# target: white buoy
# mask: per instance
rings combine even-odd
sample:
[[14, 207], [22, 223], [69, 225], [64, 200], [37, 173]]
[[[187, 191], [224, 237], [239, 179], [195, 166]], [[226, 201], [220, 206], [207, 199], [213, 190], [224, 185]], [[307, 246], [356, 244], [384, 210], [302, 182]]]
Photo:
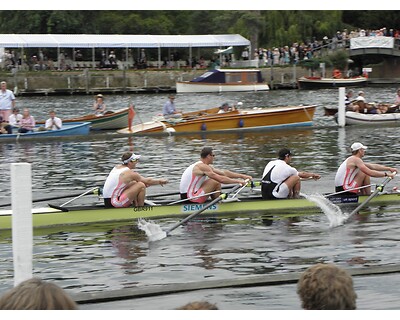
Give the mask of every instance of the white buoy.
[[33, 239], [32, 212], [32, 190], [31, 167], [30, 163], [11, 163], [11, 168], [12, 222], [13, 265], [14, 267], [14, 286], [16, 286], [23, 281], [32, 278]]
[[339, 90], [339, 96], [338, 115], [338, 124], [340, 127], [344, 127], [346, 122], [345, 117], [345, 111], [346, 113], [345, 104], [345, 87], [340, 87]]

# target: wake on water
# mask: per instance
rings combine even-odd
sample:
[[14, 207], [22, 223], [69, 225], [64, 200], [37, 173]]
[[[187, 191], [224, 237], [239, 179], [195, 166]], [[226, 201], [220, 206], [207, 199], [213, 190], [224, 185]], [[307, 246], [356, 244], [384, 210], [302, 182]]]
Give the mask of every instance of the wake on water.
[[[348, 214], [342, 212], [340, 208], [336, 205], [320, 194], [316, 193], [311, 195], [301, 194], [304, 198], [318, 205], [324, 213], [328, 219], [330, 223], [330, 227], [336, 227], [341, 225], [348, 219]], [[167, 233], [157, 224], [151, 221], [147, 221], [144, 219], [138, 219], [138, 228], [145, 232], [150, 241], [157, 241], [163, 239], [167, 237]]]
[[157, 241], [163, 239], [167, 237], [167, 233], [161, 229], [159, 225], [155, 223], [150, 221], [146, 221], [145, 219], [138, 219], [138, 226], [140, 230], [144, 231], [149, 239], [149, 241]]
[[340, 208], [335, 204], [330, 201], [325, 197], [322, 195], [317, 193], [315, 194], [307, 195], [305, 194], [301, 194], [303, 197], [312, 202], [313, 202], [318, 205], [327, 217], [330, 223], [330, 227], [336, 227], [341, 225], [347, 220], [348, 216], [348, 214], [342, 212]]

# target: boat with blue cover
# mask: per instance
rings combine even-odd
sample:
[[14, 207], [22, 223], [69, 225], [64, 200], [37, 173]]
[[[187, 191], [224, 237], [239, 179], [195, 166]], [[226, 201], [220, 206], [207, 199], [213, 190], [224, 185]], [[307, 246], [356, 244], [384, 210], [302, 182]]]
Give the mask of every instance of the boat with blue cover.
[[256, 69], [214, 69], [206, 72], [200, 76], [188, 81], [180, 81], [176, 82], [176, 92], [179, 93], [214, 92], [218, 93], [223, 92], [233, 92], [256, 91], [265, 91], [269, 90], [268, 84], [264, 81], [260, 70]]

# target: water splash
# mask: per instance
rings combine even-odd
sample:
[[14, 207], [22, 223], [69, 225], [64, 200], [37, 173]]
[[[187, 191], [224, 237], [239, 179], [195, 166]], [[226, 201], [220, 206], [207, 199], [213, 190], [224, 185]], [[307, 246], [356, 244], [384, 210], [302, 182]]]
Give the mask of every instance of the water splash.
[[330, 227], [336, 227], [344, 224], [344, 223], [348, 218], [348, 214], [343, 212], [342, 211], [339, 206], [338, 206], [327, 199], [327, 198], [320, 194], [314, 194], [310, 195], [302, 194], [300, 195], [304, 197], [308, 200], [318, 205], [324, 213], [328, 219], [330, 223]]
[[161, 240], [167, 237], [167, 233], [161, 229], [161, 227], [157, 224], [151, 221], [147, 221], [144, 219], [138, 219], [138, 228], [146, 233], [146, 234], [149, 239], [149, 241], [156, 241]]

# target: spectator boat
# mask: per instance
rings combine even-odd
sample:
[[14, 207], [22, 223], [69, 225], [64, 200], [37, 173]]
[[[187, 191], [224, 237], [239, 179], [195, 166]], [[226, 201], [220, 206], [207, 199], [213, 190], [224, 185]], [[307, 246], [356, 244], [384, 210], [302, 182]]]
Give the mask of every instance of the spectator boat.
[[18, 140], [33, 139], [39, 139], [59, 137], [64, 137], [77, 136], [88, 135], [90, 130], [90, 122], [70, 122], [68, 123], [63, 123], [62, 128], [58, 130], [41, 130], [40, 128], [45, 128], [41, 125], [37, 124], [33, 131], [25, 133], [18, 133], [17, 128], [13, 128], [13, 132], [10, 134], [0, 134], [0, 141]]
[[359, 113], [351, 111], [346, 111], [345, 116], [346, 125], [383, 125], [381, 126], [388, 125], [400, 125], [400, 113], [395, 113], [373, 114]]
[[180, 81], [176, 82], [176, 92], [179, 93], [214, 92], [218, 93], [223, 92], [261, 91], [265, 91], [269, 90], [268, 84], [264, 82], [260, 70], [254, 69], [216, 69], [214, 70], [210, 70], [190, 81]]
[[[128, 124], [128, 118], [129, 108], [119, 110], [115, 111], [108, 111], [103, 115], [96, 115], [92, 114], [74, 118], [66, 119], [62, 119], [63, 123], [78, 122], [90, 122], [90, 130], [115, 130], [125, 128]], [[39, 124], [44, 124], [44, 122], [36, 122]]]
[[327, 88], [350, 87], [355, 86], [359, 87], [363, 86], [367, 84], [367, 77], [358, 76], [357, 77], [345, 78], [335, 78], [313, 77], [300, 77], [297, 81], [299, 89], [314, 89]]
[[282, 107], [259, 108], [247, 109], [236, 109], [223, 113], [218, 113], [219, 107], [184, 114], [178, 119], [172, 119], [168, 120], [161, 117], [148, 122], [144, 122], [133, 126], [118, 130], [118, 133], [129, 134], [161, 134], [165, 133], [172, 134], [176, 133], [180, 134], [210, 132], [228, 132], [271, 129], [306, 126], [311, 126], [316, 108], [316, 106], [286, 106]]

